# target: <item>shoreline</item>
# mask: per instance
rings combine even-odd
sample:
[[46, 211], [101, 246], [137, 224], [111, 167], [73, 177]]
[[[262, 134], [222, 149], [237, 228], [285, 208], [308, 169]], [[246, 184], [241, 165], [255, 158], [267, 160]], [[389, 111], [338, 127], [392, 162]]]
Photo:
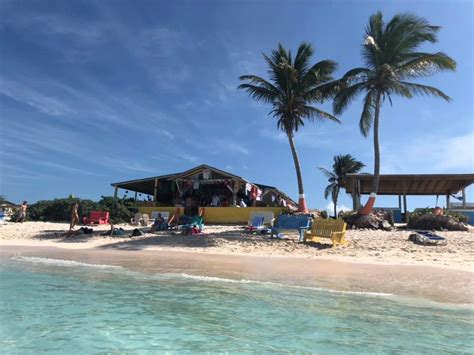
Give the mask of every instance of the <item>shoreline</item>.
[[335, 260], [294, 257], [270, 257], [251, 255], [231, 255], [193, 252], [177, 250], [126, 250], [91, 248], [69, 249], [46, 246], [23, 246], [3, 245], [0, 251], [0, 260], [10, 259], [18, 256], [72, 261], [90, 264], [121, 266], [128, 270], [145, 274], [174, 273], [199, 277], [276, 283], [285, 286], [318, 288], [340, 292], [385, 294], [451, 304], [473, 305], [474, 291], [472, 285], [474, 274], [468, 271], [453, 270], [432, 266], [410, 265], [384, 265], [357, 263]]

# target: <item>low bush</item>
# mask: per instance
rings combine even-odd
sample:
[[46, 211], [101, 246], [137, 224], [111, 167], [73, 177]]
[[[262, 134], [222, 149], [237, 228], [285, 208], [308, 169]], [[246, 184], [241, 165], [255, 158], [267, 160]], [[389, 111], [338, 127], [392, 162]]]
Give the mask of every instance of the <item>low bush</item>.
[[50, 200], [42, 200], [30, 205], [28, 209], [27, 220], [37, 221], [60, 222], [70, 222], [71, 218], [71, 210], [75, 202], [79, 202], [79, 215], [81, 222], [83, 217], [88, 216], [92, 210], [110, 211], [110, 219], [112, 223], [129, 222], [137, 210], [134, 206], [134, 199], [122, 199], [111, 197], [102, 196], [99, 202], [86, 199], [79, 199], [72, 196], [67, 198]]

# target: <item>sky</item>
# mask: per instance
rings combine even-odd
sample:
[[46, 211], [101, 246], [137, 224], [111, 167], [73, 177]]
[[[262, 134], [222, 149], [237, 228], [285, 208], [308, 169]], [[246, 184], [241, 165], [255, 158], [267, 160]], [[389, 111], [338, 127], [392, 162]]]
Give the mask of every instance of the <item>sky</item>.
[[[15, 202], [75, 196], [97, 200], [102, 195], [113, 195], [111, 183], [183, 171], [201, 164], [207, 164], [233, 173], [254, 182], [276, 186], [298, 200], [296, 176], [288, 141], [277, 129], [275, 119], [268, 115], [271, 106], [253, 101], [245, 92], [237, 89], [239, 76], [245, 74], [268, 75], [261, 53], [268, 53], [280, 43], [294, 52], [302, 41], [311, 43], [315, 50], [312, 63], [329, 58], [339, 63], [335, 77], [340, 77], [349, 69], [363, 65], [360, 53], [366, 25], [371, 14], [381, 10], [387, 20], [397, 13], [409, 11], [443, 27], [439, 34], [439, 42], [421, 48], [431, 52], [443, 51], [457, 60], [457, 71], [437, 74], [419, 81], [439, 88], [453, 98], [451, 104], [436, 98], [393, 99], [393, 106], [386, 102], [381, 109], [381, 173], [474, 173], [473, 2], [468, 0], [422, 1], [220, 1], [120, 1], [65, 1], [0, 1], [0, 193]], [[358, 99], [339, 117], [342, 123], [320, 122], [306, 124], [295, 139], [301, 162], [308, 205], [312, 208], [327, 208], [332, 204], [322, 196], [327, 181], [317, 167], [331, 168], [333, 155], [349, 153], [366, 164], [365, 172], [373, 172], [373, 137], [364, 138], [357, 129], [362, 105]], [[435, 206], [435, 197], [408, 197], [409, 208]], [[376, 202], [380, 206], [397, 206], [397, 197], [383, 197]], [[344, 193], [340, 205], [351, 207], [351, 199]], [[474, 188], [469, 188], [467, 200], [474, 201]], [[331, 101], [318, 106], [331, 112]]]

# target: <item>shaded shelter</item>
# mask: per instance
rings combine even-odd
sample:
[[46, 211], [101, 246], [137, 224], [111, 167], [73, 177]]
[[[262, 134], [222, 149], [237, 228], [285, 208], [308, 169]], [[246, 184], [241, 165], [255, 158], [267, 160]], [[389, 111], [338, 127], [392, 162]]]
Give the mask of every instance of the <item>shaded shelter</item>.
[[[398, 196], [399, 202], [399, 208], [402, 209], [402, 199], [403, 201], [403, 211], [406, 217], [407, 209], [406, 195], [425, 195], [446, 196], [446, 207], [449, 208], [451, 196], [462, 193], [462, 205], [466, 207], [466, 198], [465, 189], [470, 185], [474, 183], [474, 174], [389, 174], [385, 175], [380, 175], [378, 195], [387, 195]], [[371, 194], [373, 174], [347, 174], [347, 180], [346, 191], [352, 195], [353, 203], [353, 209], [356, 210], [360, 208], [360, 195]]]

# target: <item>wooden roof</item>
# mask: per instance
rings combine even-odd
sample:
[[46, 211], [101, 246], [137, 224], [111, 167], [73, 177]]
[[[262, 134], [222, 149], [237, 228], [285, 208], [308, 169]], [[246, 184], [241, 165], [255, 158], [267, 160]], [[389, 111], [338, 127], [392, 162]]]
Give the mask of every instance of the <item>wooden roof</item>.
[[[474, 183], [474, 174], [396, 174], [392, 175], [380, 175], [378, 195], [446, 195], [455, 194]], [[370, 194], [372, 189], [373, 174], [348, 174], [346, 189], [347, 193], [352, 193], [354, 189], [359, 190], [359, 194]]]
[[154, 195], [154, 190], [155, 180], [167, 180], [188, 179], [194, 175], [201, 173], [203, 170], [207, 169], [219, 175], [223, 179], [232, 179], [241, 181], [247, 183], [251, 183], [245, 179], [241, 177], [225, 171], [203, 164], [191, 169], [185, 171], [181, 173], [177, 173], [151, 177], [147, 178], [126, 181], [114, 183], [110, 184], [114, 187], [132, 191], [136, 191], [142, 193], [150, 195]]

